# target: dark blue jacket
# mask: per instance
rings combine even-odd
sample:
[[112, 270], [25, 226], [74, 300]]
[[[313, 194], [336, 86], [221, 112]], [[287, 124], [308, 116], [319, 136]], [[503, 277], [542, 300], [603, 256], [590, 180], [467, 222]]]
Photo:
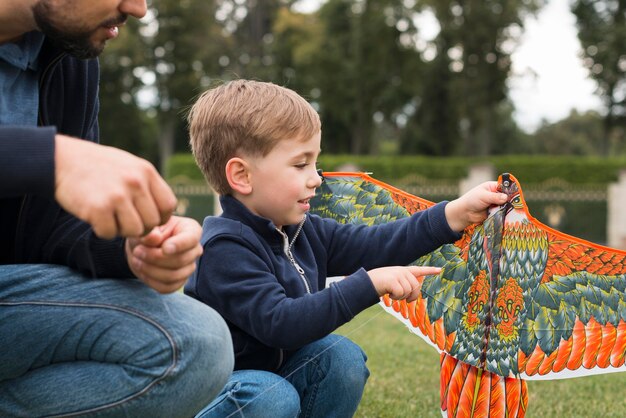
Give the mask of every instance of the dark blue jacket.
[[[379, 298], [366, 270], [384, 266], [405, 265], [446, 243], [456, 241], [461, 236], [449, 228], [444, 212], [445, 202], [401, 220], [372, 227], [340, 224], [332, 220], [309, 214], [302, 224], [284, 227], [285, 235], [268, 220], [254, 215], [241, 203], [232, 196], [221, 197], [223, 213], [220, 217], [207, 217], [204, 222], [201, 242], [205, 250], [198, 262], [196, 271], [185, 287], [185, 293], [213, 307], [226, 319], [232, 335], [235, 352], [235, 369], [255, 369], [276, 371], [290, 352], [327, 335], [365, 309], [377, 303]], [[326, 287], [326, 278], [345, 275], [345, 278]]]
[[0, 126], [0, 264], [19, 263], [48, 263], [65, 265], [97, 277], [132, 277], [125, 258], [123, 239], [103, 240], [96, 237], [90, 226], [65, 212], [54, 200], [54, 137], [56, 132], [92, 141], [98, 143], [98, 96], [99, 68], [97, 60], [78, 60], [56, 49], [47, 40], [43, 45], [39, 60], [40, 82], [39, 127], [13, 126]]

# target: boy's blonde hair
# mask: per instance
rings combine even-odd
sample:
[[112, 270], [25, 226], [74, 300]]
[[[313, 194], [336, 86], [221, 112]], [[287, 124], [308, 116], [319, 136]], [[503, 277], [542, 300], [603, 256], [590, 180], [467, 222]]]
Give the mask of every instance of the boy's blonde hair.
[[235, 80], [204, 92], [193, 105], [188, 116], [191, 146], [196, 162], [209, 184], [219, 195], [231, 194], [231, 189], [226, 178], [225, 171], [226, 164], [231, 158], [249, 156], [254, 157], [267, 155], [279, 141], [287, 139], [306, 140], [319, 132], [321, 128], [320, 117], [307, 101], [292, 90], [271, 83], [246, 80]]

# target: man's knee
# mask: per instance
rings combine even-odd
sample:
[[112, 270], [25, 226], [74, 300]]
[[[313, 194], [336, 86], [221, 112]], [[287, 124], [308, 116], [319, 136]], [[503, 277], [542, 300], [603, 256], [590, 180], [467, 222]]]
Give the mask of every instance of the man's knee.
[[166, 396], [178, 405], [177, 414], [191, 416], [207, 406], [221, 391], [233, 370], [234, 356], [231, 337], [226, 323], [216, 311], [180, 293], [163, 296], [159, 321], [166, 329], [175, 351], [176, 363], [165, 380]]
[[233, 370], [234, 362], [234, 354], [231, 335], [225, 322], [221, 316], [215, 311], [205, 312], [205, 318], [209, 317], [207, 321], [203, 322], [206, 326], [205, 330], [193, 336], [196, 341], [197, 347], [195, 354], [197, 358], [196, 363], [193, 367], [206, 372], [208, 383], [211, 386], [210, 391], [216, 396], [226, 383]]
[[186, 298], [188, 303], [186, 334], [179, 337], [184, 340], [181, 349], [181, 372], [188, 374], [190, 379], [197, 379], [195, 390], [205, 393], [208, 398], [212, 399], [219, 393], [226, 383], [233, 370], [234, 362], [234, 355], [231, 336], [225, 321], [216, 311], [190, 298]]

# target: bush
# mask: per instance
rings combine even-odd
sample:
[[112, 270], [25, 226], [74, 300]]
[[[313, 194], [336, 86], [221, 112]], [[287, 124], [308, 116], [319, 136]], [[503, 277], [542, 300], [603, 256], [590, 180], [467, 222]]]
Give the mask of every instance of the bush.
[[[496, 173], [508, 172], [513, 174], [524, 184], [541, 182], [553, 178], [560, 178], [572, 183], [592, 183], [605, 184], [617, 181], [620, 170], [626, 169], [626, 157], [610, 158], [566, 156], [562, 157], [548, 156], [497, 156], [482, 158], [407, 156], [366, 156], [344, 155], [321, 155], [318, 160], [318, 167], [326, 171], [338, 171], [347, 166], [355, 166], [361, 171], [372, 172], [374, 177], [382, 181], [392, 183], [409, 175], [419, 175], [429, 179], [442, 180], [458, 180], [466, 177], [471, 166], [482, 163], [493, 164]], [[203, 177], [196, 165], [191, 154], [176, 154], [168, 161], [166, 177], [170, 179], [181, 176], [193, 181], [203, 181]]]

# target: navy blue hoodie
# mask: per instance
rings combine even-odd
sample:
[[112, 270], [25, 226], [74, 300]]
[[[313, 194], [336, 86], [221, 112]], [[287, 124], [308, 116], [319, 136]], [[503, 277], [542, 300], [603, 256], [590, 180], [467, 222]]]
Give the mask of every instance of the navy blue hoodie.
[[46, 39], [40, 54], [39, 127], [17, 126], [0, 126], [0, 264], [31, 263], [45, 263], [65, 265], [96, 277], [133, 277], [124, 255], [124, 243], [123, 239], [103, 240], [96, 237], [90, 226], [61, 209], [54, 199], [54, 137], [57, 132], [98, 143], [98, 98], [99, 66], [97, 60], [78, 60], [56, 49]]
[[[460, 239], [460, 235], [450, 229], [445, 217], [445, 201], [402, 220], [370, 227], [363, 225], [344, 225], [332, 220], [309, 214], [301, 224], [283, 227], [283, 231], [278, 231], [270, 220], [252, 214], [242, 203], [230, 196], [221, 197], [223, 213], [220, 217], [207, 217], [204, 222], [201, 242], [205, 250], [198, 262], [196, 271], [185, 287], [185, 293], [213, 307], [226, 319], [232, 335], [235, 352], [235, 370], [250, 369], [276, 371], [292, 351], [329, 334], [363, 310], [377, 303], [379, 298], [366, 270], [385, 266], [406, 265], [444, 244]], [[345, 278], [326, 287], [326, 278], [345, 275]]]

